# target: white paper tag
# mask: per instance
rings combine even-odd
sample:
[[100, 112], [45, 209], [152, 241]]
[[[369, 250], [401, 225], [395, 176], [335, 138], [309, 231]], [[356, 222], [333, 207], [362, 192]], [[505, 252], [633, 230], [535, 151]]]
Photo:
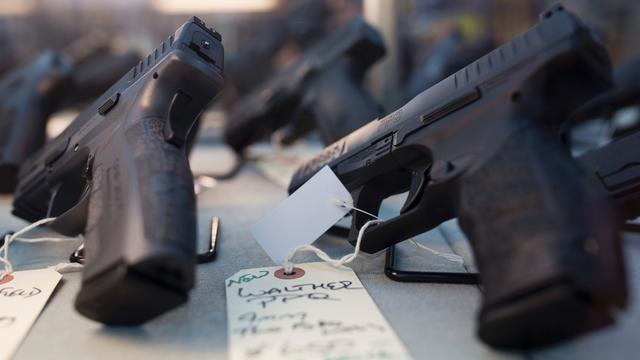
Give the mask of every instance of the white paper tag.
[[347, 268], [340, 269], [318, 262], [297, 265], [294, 269], [296, 278], [282, 279], [276, 276], [282, 276], [282, 267], [259, 268], [240, 271], [226, 280], [229, 351], [229, 360], [250, 359], [410, 359], [410, 356], [353, 271]]
[[336, 205], [334, 200], [338, 199], [353, 204], [352, 196], [329, 167], [326, 166], [315, 175], [290, 196], [279, 204], [257, 223], [252, 227], [251, 232], [253, 236], [275, 263], [280, 264], [292, 250], [298, 246], [312, 243], [350, 211], [350, 209]]
[[28, 333], [62, 276], [59, 272], [49, 269], [38, 269], [40, 270], [17, 271], [0, 280], [0, 340], [0, 359], [8, 359], [13, 355]]

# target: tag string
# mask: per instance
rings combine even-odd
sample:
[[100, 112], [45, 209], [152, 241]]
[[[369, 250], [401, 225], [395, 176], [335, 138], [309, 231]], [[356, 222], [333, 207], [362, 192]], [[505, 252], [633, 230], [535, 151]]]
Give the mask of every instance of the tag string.
[[[435, 255], [443, 258], [449, 261], [462, 265], [464, 264], [464, 258], [456, 254], [447, 253], [443, 253], [438, 251], [418, 242], [414, 238], [408, 239], [412, 244], [418, 248], [429, 252]], [[342, 200], [338, 199], [334, 199], [335, 205], [351, 209], [362, 213], [372, 217], [378, 220], [382, 220], [379, 217], [371, 213], [358, 208]]]
[[[2, 252], [2, 256], [0, 256], [0, 263], [2, 263], [4, 267], [3, 271], [0, 274], [0, 279], [13, 272], [13, 266], [9, 259], [9, 246], [12, 242], [16, 241], [28, 243], [57, 242], [63, 242], [77, 239], [77, 237], [50, 237], [28, 238], [19, 237], [25, 234], [40, 226], [50, 223], [57, 219], [54, 217], [39, 220], [19, 230], [12, 234], [5, 234], [4, 243], [0, 248], [0, 252]], [[49, 267], [51, 269], [61, 272], [71, 271], [82, 268], [82, 264], [64, 263], [60, 263]]]
[[316, 254], [320, 259], [333, 266], [340, 267], [353, 261], [358, 255], [360, 251], [360, 247], [364, 233], [369, 226], [378, 223], [382, 222], [382, 220], [369, 220], [363, 225], [358, 234], [354, 252], [346, 255], [338, 259], [332, 259], [327, 253], [312, 245], [308, 244], [298, 246], [288, 255], [283, 264], [284, 274], [292, 274], [294, 265], [291, 260], [297, 253], [306, 252], [311, 252]]
[[[363, 236], [367, 228], [372, 225], [384, 222], [378, 216], [356, 207], [351, 204], [339, 199], [333, 199], [335, 205], [338, 206], [351, 209], [360, 212], [373, 218], [364, 224], [359, 231], [354, 251], [338, 259], [332, 259], [327, 253], [312, 245], [308, 244], [298, 246], [287, 256], [283, 263], [284, 274], [292, 274], [294, 265], [292, 259], [297, 253], [306, 252], [312, 252], [322, 260], [331, 265], [338, 267], [342, 266], [351, 262], [360, 254], [360, 248]], [[450, 261], [460, 265], [464, 265], [464, 258], [456, 254], [443, 253], [422, 244], [412, 238], [408, 240], [419, 248]]]

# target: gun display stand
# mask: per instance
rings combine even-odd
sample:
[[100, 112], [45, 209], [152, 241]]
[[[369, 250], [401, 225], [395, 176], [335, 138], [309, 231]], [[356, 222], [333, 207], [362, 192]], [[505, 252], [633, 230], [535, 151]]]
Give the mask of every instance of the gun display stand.
[[[434, 283], [451, 284], [479, 284], [479, 273], [457, 272], [425, 271], [409, 271], [398, 269], [396, 267], [395, 244], [386, 250], [386, 254], [384, 272], [389, 279], [400, 282]], [[333, 235], [341, 237], [348, 238], [349, 230], [338, 226], [334, 226], [327, 232]]]
[[479, 284], [479, 273], [455, 272], [425, 271], [411, 271], [401, 270], [396, 268], [395, 253], [395, 245], [391, 245], [386, 251], [386, 256], [384, 272], [387, 277], [392, 280], [402, 282], [438, 283], [451, 284]]
[[[197, 262], [199, 264], [203, 264], [211, 262], [216, 258], [217, 241], [219, 230], [220, 219], [217, 217], [213, 217], [211, 221], [210, 236], [210, 240], [208, 244], [208, 249], [204, 252], [196, 254]], [[69, 260], [70, 262], [75, 263], [84, 264], [85, 255], [84, 252], [84, 244], [82, 244], [70, 255]]]
[[623, 231], [636, 233], [640, 233], [640, 224], [636, 222], [627, 222], [622, 225], [621, 230]]

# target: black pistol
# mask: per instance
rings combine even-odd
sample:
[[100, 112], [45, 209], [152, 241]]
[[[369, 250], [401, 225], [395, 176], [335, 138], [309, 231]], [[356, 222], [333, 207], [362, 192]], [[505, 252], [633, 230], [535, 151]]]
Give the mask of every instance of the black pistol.
[[640, 157], [637, 152], [640, 147], [640, 128], [634, 132], [627, 134], [602, 147], [581, 154], [577, 159], [585, 168], [601, 185], [615, 201], [618, 207], [618, 212], [622, 221], [636, 219], [640, 214]]
[[[638, 151], [640, 144], [640, 58], [618, 66], [614, 71], [615, 87], [595, 97], [581, 107], [572, 115], [573, 125], [582, 123], [590, 119], [604, 119], [608, 122], [612, 139], [609, 143], [601, 147], [580, 154], [577, 159], [585, 168], [610, 195], [615, 201], [622, 221], [636, 219], [640, 214], [640, 158]], [[626, 116], [623, 122], [615, 121], [615, 115], [621, 110], [629, 110], [634, 108], [633, 116]]]
[[[98, 39], [91, 37], [78, 40], [62, 51], [48, 50], [29, 63], [8, 74], [0, 82], [0, 160], [0, 193], [11, 193], [15, 189], [19, 165], [46, 143], [46, 131], [48, 120], [53, 113], [64, 108], [74, 107], [96, 99], [116, 81], [141, 59], [134, 51], [116, 53], [110, 49], [108, 38]], [[82, 52], [74, 50], [81, 47]]]
[[341, 29], [330, 34], [310, 49], [295, 63], [240, 100], [232, 110], [225, 132], [225, 141], [239, 154], [248, 146], [284, 127], [281, 143], [289, 144], [315, 127], [324, 143], [331, 143], [380, 115], [381, 109], [370, 93], [364, 88], [363, 77], [371, 65], [383, 57], [385, 53], [384, 43], [379, 33], [361, 18], [357, 17]]
[[70, 59], [60, 52], [51, 50], [45, 52], [29, 63], [7, 74], [0, 82], [0, 145], [0, 193], [9, 193], [13, 191], [16, 185], [19, 166], [31, 155], [44, 145], [46, 138], [46, 126], [49, 116], [58, 108], [58, 104], [65, 99], [63, 94], [67, 94], [72, 82], [71, 78], [73, 67]]
[[[543, 13], [537, 25], [423, 92], [397, 111], [364, 126], [328, 147], [317, 156], [298, 169], [290, 184], [289, 192], [293, 192], [325, 165], [329, 166], [351, 192], [357, 208], [376, 215], [384, 198], [408, 191], [408, 196], [399, 216], [367, 228], [362, 241], [362, 250], [372, 253], [431, 229], [454, 216], [471, 242], [484, 291], [478, 322], [478, 335], [485, 343], [498, 348], [526, 349], [558, 342], [612, 322], [612, 312], [626, 305], [627, 289], [621, 249], [610, 199], [574, 161], [562, 141], [559, 129], [577, 107], [611, 85], [611, 66], [606, 50], [589, 29], [572, 14], [557, 6]], [[354, 211], [349, 240], [354, 242], [361, 227], [371, 218], [364, 213]]]
[[72, 60], [74, 67], [72, 74], [72, 81], [73, 87], [61, 106], [69, 106], [76, 107], [80, 105], [86, 106], [92, 102], [100, 96], [141, 60], [141, 56], [136, 50], [130, 49], [125, 50], [114, 47], [114, 39], [107, 34], [90, 34], [80, 38], [67, 47], [62, 51]]
[[57, 217], [50, 227], [65, 235], [83, 234], [85, 238], [85, 264], [81, 288], [75, 303], [76, 309], [85, 316], [106, 324], [123, 325], [140, 324], [185, 302], [194, 283], [196, 227], [196, 208], [192, 176], [186, 156], [185, 145], [191, 128], [199, 114], [223, 87], [223, 49], [220, 35], [194, 16], [118, 81], [96, 101], [79, 115], [62, 133], [24, 163], [21, 168], [12, 213], [26, 220], [33, 221], [47, 217]]

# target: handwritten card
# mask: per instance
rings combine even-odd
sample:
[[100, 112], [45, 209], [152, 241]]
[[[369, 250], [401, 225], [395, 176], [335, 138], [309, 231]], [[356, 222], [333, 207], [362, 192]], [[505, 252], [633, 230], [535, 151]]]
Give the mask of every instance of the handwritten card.
[[0, 339], [2, 339], [0, 347], [0, 359], [8, 359], [13, 355], [28, 333], [33, 324], [44, 307], [48, 299], [62, 277], [60, 273], [50, 269], [41, 269], [15, 272], [0, 279]]
[[349, 203], [353, 202], [352, 196], [329, 167], [326, 166], [315, 175], [290, 196], [279, 204], [257, 223], [252, 227], [251, 232], [253, 236], [275, 263], [282, 263], [291, 250], [300, 245], [309, 244], [314, 241], [346, 215], [351, 210], [334, 204], [336, 199]]
[[295, 274], [289, 278], [282, 278], [282, 267], [259, 268], [240, 271], [226, 280], [226, 287], [228, 322], [229, 360], [292, 359], [410, 359], [410, 356], [365, 289], [352, 269], [338, 269], [323, 263], [296, 264]]

